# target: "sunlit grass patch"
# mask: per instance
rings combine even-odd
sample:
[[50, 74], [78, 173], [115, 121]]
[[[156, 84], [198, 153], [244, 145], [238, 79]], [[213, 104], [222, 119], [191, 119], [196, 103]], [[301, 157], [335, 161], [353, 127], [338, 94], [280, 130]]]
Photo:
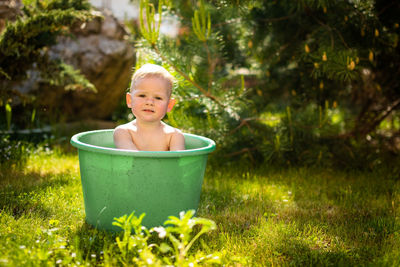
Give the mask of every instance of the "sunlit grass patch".
[[23, 214], [29, 216], [39, 215], [36, 218], [50, 219], [54, 216], [63, 222], [65, 218], [71, 217], [71, 214], [60, 212], [60, 208], [65, 211], [78, 211], [82, 216], [82, 196], [78, 169], [77, 156], [65, 155], [56, 151], [40, 151], [31, 155], [28, 159], [26, 166], [20, 170], [11, 170], [7, 173], [3, 175], [1, 182], [0, 203], [2, 210], [11, 210], [14, 216], [19, 216]]
[[32, 172], [40, 173], [42, 175], [48, 175], [46, 174], [56, 175], [62, 173], [69, 173], [78, 174], [79, 170], [79, 164], [77, 160], [77, 156], [72, 154], [63, 154], [60, 150], [56, 149], [57, 150], [42, 151], [32, 154], [28, 159], [27, 167], [23, 170], [25, 174]]
[[84, 222], [84, 215], [79, 175], [77, 169], [77, 157], [65, 155], [58, 152], [47, 151], [40, 151], [29, 157], [25, 167], [17, 170], [3, 171], [0, 187], [0, 233], [0, 260], [4, 263], [23, 265], [38, 265], [53, 257], [52, 253], [70, 253], [65, 246], [68, 234], [77, 230]]

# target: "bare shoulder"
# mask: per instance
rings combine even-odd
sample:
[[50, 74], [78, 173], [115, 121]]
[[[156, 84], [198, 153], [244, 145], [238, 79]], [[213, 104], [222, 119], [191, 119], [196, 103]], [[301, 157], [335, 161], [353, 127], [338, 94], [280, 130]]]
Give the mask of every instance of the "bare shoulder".
[[129, 130], [123, 127], [122, 126], [121, 124], [120, 126], [119, 126], [114, 129], [114, 133], [113, 134], [114, 138], [118, 138], [122, 135], [124, 135], [128, 133], [129, 135]]
[[178, 142], [183, 142], [184, 144], [184, 136], [181, 130], [174, 128], [174, 130], [171, 135], [172, 135], [171, 138], [172, 139], [180, 141]]
[[136, 126], [137, 125], [133, 123], [135, 122], [128, 122], [128, 123], [117, 126], [114, 131], [115, 133], [115, 131], [120, 132], [131, 130], [131, 131], [135, 131], [137, 130]]
[[128, 123], [119, 126], [114, 129], [113, 137], [116, 148], [125, 149], [131, 149], [135, 150], [137, 149], [132, 139], [131, 131], [135, 131], [136, 125], [135, 127], [132, 123]]
[[128, 123], [117, 126], [114, 130], [113, 137], [114, 137], [114, 141], [116, 141], [130, 137], [130, 132], [132, 129], [132, 125], [129, 125], [132, 123]]
[[170, 143], [169, 145], [170, 151], [183, 150], [185, 150], [185, 141], [184, 136], [181, 130], [175, 128], [166, 124], [164, 124], [164, 132], [168, 135], [170, 136]]
[[163, 130], [165, 134], [172, 135], [180, 135], [184, 136], [183, 135], [182, 131], [167, 124], [163, 123]]

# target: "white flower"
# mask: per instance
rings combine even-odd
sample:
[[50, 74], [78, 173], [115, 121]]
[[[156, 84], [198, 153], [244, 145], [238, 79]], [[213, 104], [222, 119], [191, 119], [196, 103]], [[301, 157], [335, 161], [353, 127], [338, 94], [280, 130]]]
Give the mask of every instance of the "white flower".
[[161, 238], [161, 239], [165, 237], [166, 235], [166, 231], [164, 227], [160, 226], [161, 227], [154, 227], [153, 230], [158, 233], [159, 238]]

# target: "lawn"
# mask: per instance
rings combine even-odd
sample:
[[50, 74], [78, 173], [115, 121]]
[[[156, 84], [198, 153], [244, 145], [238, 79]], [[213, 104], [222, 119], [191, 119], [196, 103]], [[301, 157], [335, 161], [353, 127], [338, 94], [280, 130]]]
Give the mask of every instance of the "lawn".
[[[205, 253], [219, 251], [235, 265], [253, 266], [278, 265], [335, 265], [351, 265], [400, 266], [400, 182], [398, 170], [377, 170], [370, 172], [304, 168], [273, 169], [266, 166], [254, 169], [243, 167], [213, 167], [209, 165], [205, 177], [198, 215], [216, 221], [217, 229], [202, 236], [192, 251], [203, 249]], [[78, 159], [75, 153], [65, 153], [56, 150], [33, 153], [23, 168], [2, 169], [0, 175], [0, 266], [106, 265], [111, 266], [116, 264], [112, 248], [116, 237], [109, 233], [95, 230], [86, 224], [79, 172]]]

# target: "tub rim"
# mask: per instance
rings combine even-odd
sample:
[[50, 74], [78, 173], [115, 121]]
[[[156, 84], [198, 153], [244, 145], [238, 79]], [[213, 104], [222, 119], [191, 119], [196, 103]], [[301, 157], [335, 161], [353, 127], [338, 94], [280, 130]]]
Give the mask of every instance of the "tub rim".
[[214, 141], [206, 137], [201, 136], [187, 133], [182, 133], [186, 136], [193, 137], [201, 140], [207, 143], [207, 146], [199, 148], [180, 151], [136, 151], [113, 148], [110, 148], [98, 146], [85, 143], [79, 140], [82, 136], [90, 134], [109, 132], [113, 132], [115, 129], [104, 129], [102, 130], [95, 130], [78, 133], [72, 136], [70, 141], [71, 145], [77, 148], [82, 150], [101, 153], [106, 154], [126, 156], [145, 157], [150, 157], [167, 158], [176, 157], [191, 156], [207, 154], [215, 150], [216, 145]]

